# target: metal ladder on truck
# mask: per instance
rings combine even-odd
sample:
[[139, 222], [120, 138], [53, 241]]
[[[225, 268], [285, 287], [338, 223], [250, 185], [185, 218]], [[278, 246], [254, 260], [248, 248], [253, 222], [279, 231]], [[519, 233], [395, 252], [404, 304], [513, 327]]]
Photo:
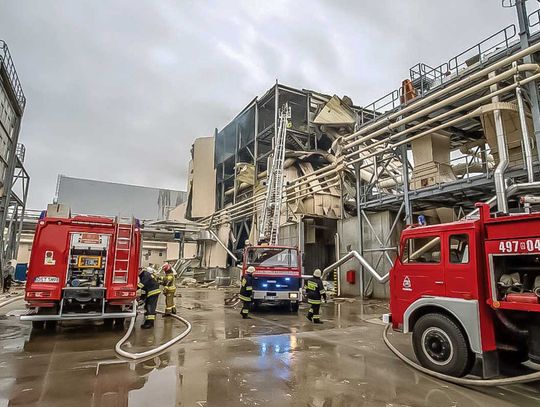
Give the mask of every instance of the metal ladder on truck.
[[132, 235], [133, 233], [133, 219], [117, 218], [116, 231], [115, 253], [114, 255], [112, 283], [127, 283], [128, 279], [130, 260]]
[[279, 238], [279, 231], [282, 201], [284, 193], [284, 167], [286, 143], [287, 129], [289, 126], [291, 115], [291, 109], [286, 102], [279, 111], [279, 124], [274, 143], [274, 153], [270, 170], [268, 171], [267, 182], [267, 193], [261, 213], [259, 240], [267, 243], [270, 245], [277, 245]]

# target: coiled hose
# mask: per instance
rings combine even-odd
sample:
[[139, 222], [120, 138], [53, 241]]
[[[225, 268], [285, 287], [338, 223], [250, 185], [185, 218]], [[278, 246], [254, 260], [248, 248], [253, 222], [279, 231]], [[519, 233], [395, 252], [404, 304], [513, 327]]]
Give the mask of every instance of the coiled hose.
[[395, 354], [400, 359], [409, 366], [423, 373], [436, 378], [442, 380], [455, 384], [465, 386], [490, 387], [509, 385], [532, 382], [540, 380], [540, 372], [536, 372], [519, 376], [506, 378], [494, 379], [475, 379], [459, 378], [435, 372], [417, 364], [402, 353], [391, 343], [388, 337], [388, 332], [392, 325], [388, 324], [385, 328], [382, 336], [384, 342], [391, 352]]

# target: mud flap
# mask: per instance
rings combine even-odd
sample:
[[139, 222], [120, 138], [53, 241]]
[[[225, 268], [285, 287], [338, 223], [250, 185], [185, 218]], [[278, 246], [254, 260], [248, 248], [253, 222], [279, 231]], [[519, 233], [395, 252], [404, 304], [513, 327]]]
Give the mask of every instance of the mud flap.
[[495, 349], [494, 351], [485, 352], [481, 355], [477, 355], [481, 359], [482, 365], [482, 375], [484, 379], [488, 379], [499, 376], [499, 358], [498, 353]]

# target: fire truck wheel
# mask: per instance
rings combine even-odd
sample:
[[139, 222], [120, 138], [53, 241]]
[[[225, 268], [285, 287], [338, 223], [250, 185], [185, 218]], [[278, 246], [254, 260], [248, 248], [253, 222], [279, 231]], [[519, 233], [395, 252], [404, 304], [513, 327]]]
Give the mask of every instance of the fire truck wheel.
[[291, 312], [295, 313], [298, 312], [299, 308], [299, 302], [291, 302], [290, 304], [290, 308]]
[[474, 361], [474, 356], [470, 349], [465, 335], [459, 326], [451, 319], [445, 315], [434, 313], [423, 315], [416, 323], [413, 330], [413, 344], [415, 355], [422, 366], [436, 372], [456, 377], [462, 377], [469, 373]]

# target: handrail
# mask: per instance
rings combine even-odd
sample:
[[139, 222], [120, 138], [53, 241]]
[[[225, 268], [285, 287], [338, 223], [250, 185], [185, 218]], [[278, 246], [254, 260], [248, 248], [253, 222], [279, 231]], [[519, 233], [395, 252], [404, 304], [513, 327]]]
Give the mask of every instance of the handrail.
[[[462, 52], [449, 60], [448, 63], [449, 71], [455, 70], [456, 75], [462, 66], [467, 64], [467, 60], [478, 56], [480, 63], [483, 54], [495, 49], [499, 46], [503, 44], [505, 45], [505, 49], [508, 49], [510, 44], [510, 40], [516, 36], [517, 32], [515, 25], [512, 24], [493, 34], [485, 39]], [[487, 48], [483, 49], [483, 45], [488, 44], [493, 39], [501, 34], [505, 35], [504, 38]], [[465, 61], [458, 63], [459, 60], [468, 54], [469, 55]], [[475, 50], [479, 51], [472, 56], [468, 53]], [[511, 34], [508, 34], [510, 30]]]
[[[491, 51], [504, 44], [504, 48], [500, 52], [508, 50], [512, 39], [517, 36], [517, 30], [515, 25], [511, 24], [488, 37], [438, 66], [434, 68], [420, 62], [409, 69], [412, 81], [418, 81], [422, 84], [424, 80], [433, 82], [439, 78], [442, 84], [444, 78], [451, 75], [460, 76], [463, 70], [462, 66], [467, 65], [467, 61], [478, 56], [479, 61], [482, 62], [482, 56]], [[363, 109], [372, 112], [372, 116], [366, 121], [362, 112], [359, 123], [361, 127], [373, 121], [383, 115], [395, 110], [403, 104], [400, 97], [402, 92], [401, 87], [390, 92], [378, 99], [364, 106]], [[422, 96], [438, 86], [430, 86], [424, 89], [421, 85], [419, 96]], [[470, 52], [474, 50], [478, 51], [473, 56]], [[492, 43], [492, 39], [497, 39], [498, 42]], [[503, 37], [499, 40], [496, 38]]]
[[3, 40], [0, 40], [0, 67], [3, 67], [7, 76], [9, 83], [18, 103], [19, 107], [22, 113], [25, 108], [26, 103], [26, 99], [21, 85], [19, 79], [17, 72], [7, 45]]

